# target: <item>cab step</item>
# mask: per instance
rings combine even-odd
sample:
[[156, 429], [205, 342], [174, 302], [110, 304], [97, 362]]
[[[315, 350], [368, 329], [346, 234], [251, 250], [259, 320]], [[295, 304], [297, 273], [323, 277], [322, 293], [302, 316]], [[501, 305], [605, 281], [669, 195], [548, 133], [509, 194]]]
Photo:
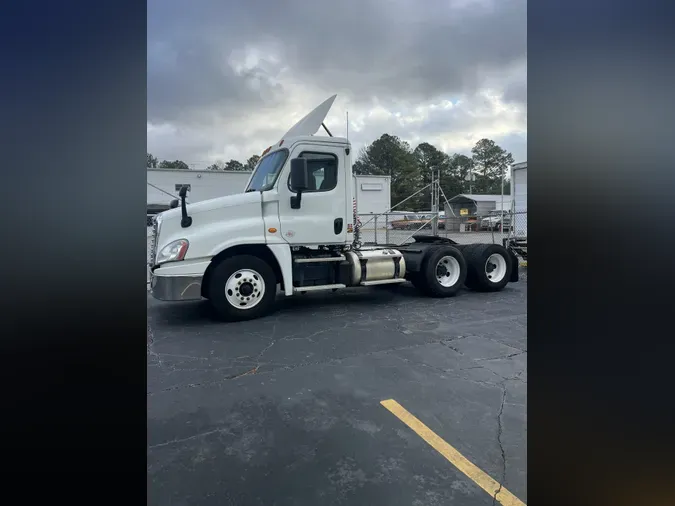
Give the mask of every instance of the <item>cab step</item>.
[[401, 283], [407, 282], [405, 278], [393, 278], [395, 279], [390, 279], [371, 281], [363, 281], [359, 284], [362, 286], [372, 286], [388, 284]]
[[299, 293], [312, 291], [331, 290], [335, 289], [346, 288], [346, 284], [332, 284], [328, 285], [318, 285], [310, 286], [294, 287], [293, 290], [294, 293]]
[[346, 258], [343, 254], [338, 256], [330, 257], [324, 257], [302, 258], [295, 258], [294, 263], [302, 264], [303, 263], [318, 263], [322, 262], [341, 261], [346, 260]]

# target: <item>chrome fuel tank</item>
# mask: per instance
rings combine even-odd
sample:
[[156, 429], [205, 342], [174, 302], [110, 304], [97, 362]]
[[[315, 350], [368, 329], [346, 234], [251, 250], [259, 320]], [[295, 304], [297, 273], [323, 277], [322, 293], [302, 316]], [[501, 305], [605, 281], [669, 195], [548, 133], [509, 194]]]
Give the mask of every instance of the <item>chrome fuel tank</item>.
[[351, 275], [349, 280], [351, 285], [358, 285], [363, 282], [378, 281], [405, 277], [406, 269], [405, 259], [400, 251], [389, 248], [381, 248], [377, 249], [364, 249], [345, 252], [345, 256], [350, 265], [350, 269]]

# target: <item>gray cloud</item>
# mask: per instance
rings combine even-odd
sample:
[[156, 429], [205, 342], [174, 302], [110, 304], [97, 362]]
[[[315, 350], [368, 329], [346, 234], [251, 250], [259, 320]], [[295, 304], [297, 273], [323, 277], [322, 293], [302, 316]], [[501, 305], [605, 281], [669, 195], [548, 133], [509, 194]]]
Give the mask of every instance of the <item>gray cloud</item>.
[[[339, 94], [333, 114], [344, 114], [344, 109], [366, 112], [376, 105], [405, 116], [419, 105], [448, 100], [464, 102], [460, 108], [434, 111], [420, 124], [401, 125], [390, 117], [368, 120], [360, 130], [354, 129], [353, 142], [368, 143], [385, 131], [398, 131], [404, 139], [423, 135], [437, 139], [490, 132], [496, 137], [510, 135], [507, 124], [510, 120], [517, 135], [524, 134], [525, 125], [523, 116], [502, 110], [491, 101], [491, 111], [476, 115], [468, 107], [481, 108], [481, 91], [487, 87], [502, 95], [504, 103], [525, 107], [526, 93], [523, 62], [526, 58], [526, 0], [496, 0], [426, 1], [404, 0], [286, 1], [148, 0], [148, 122], [155, 124], [171, 123], [184, 138], [179, 144], [187, 153], [174, 156], [207, 158], [235, 156], [247, 149], [259, 152], [292, 125], [289, 115], [299, 116], [334, 92]], [[160, 138], [149, 133], [149, 146], [160, 148]], [[175, 148], [162, 136], [161, 147], [168, 152]]]

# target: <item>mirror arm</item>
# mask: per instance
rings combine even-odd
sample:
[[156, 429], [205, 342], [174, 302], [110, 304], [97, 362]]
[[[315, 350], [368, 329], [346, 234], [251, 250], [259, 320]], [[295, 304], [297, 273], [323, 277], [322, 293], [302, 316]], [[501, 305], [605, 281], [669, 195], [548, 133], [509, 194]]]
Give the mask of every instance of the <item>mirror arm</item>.
[[181, 227], [184, 228], [190, 227], [192, 223], [192, 218], [187, 214], [186, 201], [187, 190], [187, 186], [182, 186], [179, 192], [179, 195], [181, 199]]
[[297, 190], [297, 191], [296, 195], [292, 196], [291, 197], [291, 208], [294, 209], [301, 209], [302, 190]]

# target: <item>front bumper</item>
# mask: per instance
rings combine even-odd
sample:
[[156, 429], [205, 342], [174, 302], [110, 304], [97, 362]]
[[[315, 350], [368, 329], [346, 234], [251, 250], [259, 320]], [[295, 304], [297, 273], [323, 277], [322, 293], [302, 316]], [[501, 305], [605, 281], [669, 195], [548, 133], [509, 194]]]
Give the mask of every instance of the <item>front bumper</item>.
[[164, 301], [178, 301], [199, 300], [202, 298], [201, 291], [203, 276], [155, 276], [154, 273], [151, 277], [151, 293], [154, 298]]

